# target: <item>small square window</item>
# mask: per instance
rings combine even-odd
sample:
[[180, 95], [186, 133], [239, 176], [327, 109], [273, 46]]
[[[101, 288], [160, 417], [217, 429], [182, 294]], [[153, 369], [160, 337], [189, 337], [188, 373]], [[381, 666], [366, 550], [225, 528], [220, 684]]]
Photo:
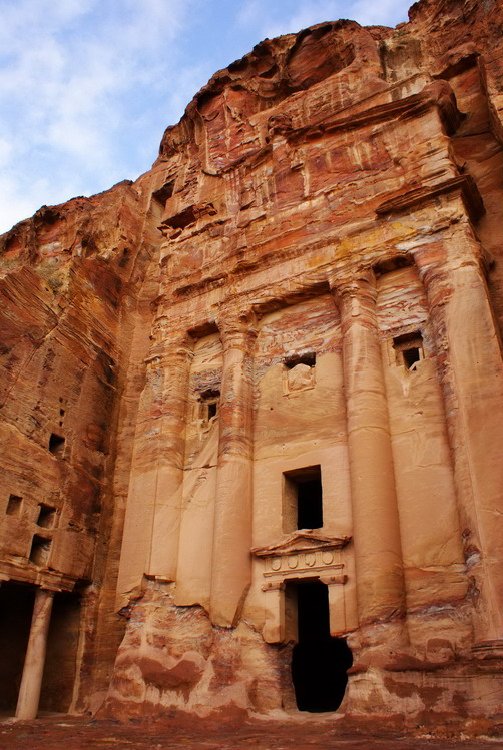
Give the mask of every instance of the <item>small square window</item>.
[[17, 517], [21, 516], [22, 504], [22, 497], [12, 494], [9, 497], [7, 506], [6, 511], [6, 515]]
[[393, 345], [395, 352], [396, 364], [400, 366], [404, 366], [406, 370], [410, 371], [416, 369], [417, 363], [424, 358], [423, 340], [420, 332], [416, 331], [409, 334], [398, 336], [393, 339]]
[[53, 433], [50, 437], [49, 442], [49, 451], [54, 455], [59, 457], [63, 457], [65, 442], [65, 438]]
[[51, 547], [51, 540], [38, 535], [33, 536], [29, 558], [31, 562], [40, 567], [43, 567], [47, 565]]
[[53, 507], [44, 504], [40, 504], [39, 509], [39, 513], [37, 521], [37, 526], [44, 528], [53, 528], [55, 524], [56, 518], [56, 509]]

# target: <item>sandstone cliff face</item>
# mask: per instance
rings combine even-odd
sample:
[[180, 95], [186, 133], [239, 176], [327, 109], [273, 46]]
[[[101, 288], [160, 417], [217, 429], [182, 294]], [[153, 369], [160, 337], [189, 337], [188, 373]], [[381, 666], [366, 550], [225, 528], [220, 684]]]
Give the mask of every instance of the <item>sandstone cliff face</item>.
[[[173, 706], [200, 713], [231, 705], [263, 712], [308, 706], [305, 692], [322, 696], [338, 684], [330, 709], [343, 700], [346, 670], [353, 660], [342, 708], [350, 712], [491, 715], [500, 710], [503, 639], [501, 488], [503, 380], [500, 339], [503, 320], [502, 232], [503, 162], [503, 14], [499, 1], [430, 1], [413, 5], [409, 22], [394, 30], [339, 20], [259, 44], [251, 53], [215, 75], [190, 103], [181, 122], [165, 131], [154, 168], [132, 184], [119, 184], [104, 194], [41, 210], [2, 237], [2, 411], [4, 490], [0, 546], [3, 602], [21, 613], [2, 637], [28, 629], [29, 602], [21, 583], [56, 591], [53, 627], [73, 632], [74, 646], [49, 647], [42, 706], [95, 710], [107, 695], [107, 710], [139, 715]], [[308, 611], [326, 624], [333, 680], [291, 671], [292, 644], [314, 639]], [[20, 634], [8, 670], [13, 685], [20, 674], [25, 642]], [[66, 666], [56, 679], [54, 665], [63, 658]], [[6, 691], [2, 703], [8, 708], [16, 697]]]

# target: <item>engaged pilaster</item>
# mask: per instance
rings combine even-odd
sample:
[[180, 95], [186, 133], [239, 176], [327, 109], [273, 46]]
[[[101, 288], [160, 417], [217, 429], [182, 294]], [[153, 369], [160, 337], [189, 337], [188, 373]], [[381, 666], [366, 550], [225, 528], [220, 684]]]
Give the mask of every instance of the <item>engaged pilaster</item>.
[[404, 587], [401, 545], [388, 412], [377, 321], [376, 302], [377, 294], [373, 274], [369, 273], [333, 290], [340, 308], [343, 337], [343, 359], [348, 425], [348, 440], [351, 480], [356, 579], [359, 620], [361, 625], [374, 621], [402, 615], [404, 611]]
[[178, 535], [180, 522], [185, 434], [185, 418], [191, 350], [189, 336], [180, 334], [158, 344], [146, 361], [146, 381], [141, 397], [136, 427], [117, 588], [119, 608], [128, 603], [131, 593], [139, 592], [145, 574], [171, 581], [175, 580], [178, 548]]
[[182, 501], [184, 459], [189, 372], [192, 355], [191, 341], [187, 334], [166, 343], [165, 353], [161, 362], [163, 373], [163, 384], [159, 419], [157, 471], [150, 557], [147, 574], [166, 581], [174, 581], [176, 577], [177, 560]]
[[218, 323], [223, 349], [223, 364], [219, 413], [219, 436], [212, 563], [210, 614], [213, 623], [228, 628], [235, 624], [250, 583], [251, 567], [250, 551], [251, 543], [252, 465], [253, 439], [253, 352], [257, 332], [250, 317], [233, 315], [229, 317], [223, 310]]
[[[441, 376], [453, 456], [458, 499], [469, 574], [472, 578], [476, 616], [475, 621], [475, 639], [480, 642], [492, 641], [501, 643], [503, 636], [503, 575], [501, 564], [503, 557], [503, 517], [501, 511], [501, 495], [503, 484], [503, 464], [501, 460], [501, 447], [503, 443], [503, 367], [499, 337], [496, 329], [480, 259], [480, 248], [468, 227], [460, 227], [453, 241], [455, 249], [450, 260], [445, 261], [445, 251], [436, 244], [421, 246], [415, 257], [425, 285], [441, 366]], [[439, 257], [443, 258], [442, 264], [437, 263]]]

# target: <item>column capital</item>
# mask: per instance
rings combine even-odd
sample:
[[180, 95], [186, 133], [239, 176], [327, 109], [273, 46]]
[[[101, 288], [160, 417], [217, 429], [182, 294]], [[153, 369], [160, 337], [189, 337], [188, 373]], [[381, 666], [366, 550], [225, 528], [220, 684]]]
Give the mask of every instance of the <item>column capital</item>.
[[180, 331], [173, 330], [166, 335], [151, 347], [148, 355], [144, 361], [152, 366], [164, 367], [168, 364], [175, 358], [191, 358], [193, 355], [193, 339], [187, 331], [183, 329]]
[[375, 300], [377, 296], [376, 279], [375, 275], [372, 269], [364, 269], [346, 277], [337, 277], [335, 274], [329, 278], [330, 290], [338, 302], [347, 299], [360, 299], [366, 297]]
[[63, 589], [59, 588], [53, 588], [46, 585], [40, 585], [38, 588], [41, 593], [45, 595], [49, 595], [53, 596], [57, 593], [61, 593]]
[[217, 322], [218, 329], [224, 349], [234, 346], [241, 346], [253, 343], [258, 335], [257, 317], [253, 310], [230, 310], [224, 306], [219, 311]]

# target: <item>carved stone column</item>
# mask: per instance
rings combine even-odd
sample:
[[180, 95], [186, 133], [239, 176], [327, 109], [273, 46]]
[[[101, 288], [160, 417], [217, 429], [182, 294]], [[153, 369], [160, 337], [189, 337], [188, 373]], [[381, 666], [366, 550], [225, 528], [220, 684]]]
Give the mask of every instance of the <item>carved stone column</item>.
[[20, 720], [30, 720], [36, 718], [38, 710], [46, 653], [48, 633], [54, 596], [54, 592], [38, 588], [36, 592], [28, 644], [24, 664], [15, 717]]
[[193, 354], [190, 337], [184, 334], [166, 343], [165, 353], [162, 359], [163, 383], [159, 420], [157, 471], [150, 557], [147, 574], [163, 580], [174, 581], [176, 577], [180, 523], [181, 518], [186, 421], [187, 413], [188, 383], [191, 359]]
[[472, 579], [472, 591], [475, 608], [475, 639], [480, 642], [499, 641], [500, 648], [503, 637], [503, 516], [501, 503], [503, 484], [503, 463], [501, 459], [501, 448], [503, 444], [503, 367], [499, 337], [495, 324], [480, 259], [480, 247], [468, 226], [460, 226], [452, 240], [451, 258], [445, 258], [445, 248], [438, 243], [423, 246], [417, 250], [415, 257], [426, 288], [432, 324], [434, 328], [454, 465], [456, 485], [468, 571]]
[[251, 529], [253, 426], [253, 351], [257, 332], [248, 318], [235, 316], [229, 317], [223, 312], [219, 322], [219, 328], [223, 349], [223, 362], [219, 416], [219, 440], [216, 487], [211, 586], [210, 615], [213, 623], [225, 627], [232, 627], [236, 622], [250, 583], [251, 569], [250, 549], [251, 545]]
[[158, 343], [146, 361], [146, 382], [141, 396], [136, 427], [117, 588], [119, 608], [127, 604], [129, 595], [139, 590], [145, 573], [170, 581], [175, 580], [181, 507], [186, 407], [191, 350], [190, 337], [180, 334]]
[[369, 274], [341, 287], [335, 288], [336, 300], [340, 308], [343, 339], [344, 382], [347, 407], [348, 434], [353, 520], [353, 535], [355, 555], [358, 613], [360, 625], [401, 615], [404, 611], [404, 587], [401, 545], [390, 432], [376, 310], [376, 289], [373, 274]]

